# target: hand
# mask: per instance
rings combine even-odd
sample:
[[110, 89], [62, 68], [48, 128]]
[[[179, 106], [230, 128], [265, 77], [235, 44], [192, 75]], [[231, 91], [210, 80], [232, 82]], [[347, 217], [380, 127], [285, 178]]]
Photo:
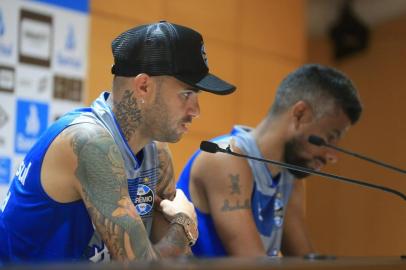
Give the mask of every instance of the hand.
[[178, 189], [176, 189], [176, 193], [175, 197], [172, 201], [165, 199], [161, 201], [160, 205], [165, 216], [170, 222], [174, 216], [179, 213], [184, 213], [196, 223], [196, 214], [194, 206], [186, 197], [182, 190]]

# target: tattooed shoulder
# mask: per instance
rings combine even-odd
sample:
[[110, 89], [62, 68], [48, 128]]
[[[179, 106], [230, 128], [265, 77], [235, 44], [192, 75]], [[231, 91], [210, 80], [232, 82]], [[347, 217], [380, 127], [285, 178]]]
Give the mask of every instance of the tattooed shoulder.
[[[76, 175], [82, 184], [89, 179], [89, 172], [98, 169], [98, 171], [106, 171], [107, 167], [115, 176], [115, 178], [122, 180], [126, 178], [124, 174], [124, 163], [120, 152], [112, 136], [102, 127], [95, 124], [87, 123], [82, 123], [84, 124], [73, 125], [63, 132], [64, 139], [69, 142], [75, 155], [77, 156], [77, 160], [78, 166], [77, 165]], [[86, 172], [81, 172], [86, 168]], [[101, 182], [103, 178], [99, 178]]]
[[88, 142], [98, 140], [102, 138], [107, 139], [112, 139], [111, 135], [102, 127], [96, 124], [90, 123], [81, 123], [83, 124], [78, 124], [70, 126], [61, 133], [61, 137], [65, 140], [69, 141], [70, 144], [75, 154], [78, 154], [84, 145], [86, 145]]

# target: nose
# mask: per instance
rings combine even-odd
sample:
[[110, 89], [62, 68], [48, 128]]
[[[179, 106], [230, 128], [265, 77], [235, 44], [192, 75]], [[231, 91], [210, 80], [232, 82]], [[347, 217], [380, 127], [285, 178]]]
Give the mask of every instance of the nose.
[[338, 162], [338, 155], [336, 150], [332, 149], [326, 149], [325, 157], [326, 157], [327, 162], [329, 162], [333, 164], [337, 162]]
[[198, 97], [197, 95], [191, 102], [189, 109], [189, 115], [190, 115], [194, 118], [199, 116], [200, 114], [200, 107]]

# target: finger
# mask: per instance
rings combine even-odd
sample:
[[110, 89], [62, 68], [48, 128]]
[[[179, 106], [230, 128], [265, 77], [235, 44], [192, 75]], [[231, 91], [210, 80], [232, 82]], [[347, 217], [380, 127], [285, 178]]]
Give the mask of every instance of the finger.
[[187, 199], [184, 193], [181, 189], [176, 189], [176, 192], [175, 199], [176, 197], [184, 200]]
[[162, 209], [169, 207], [170, 207], [171, 201], [167, 200], [168, 199], [163, 199], [162, 201], [161, 199], [160, 206]]
[[155, 196], [154, 203], [154, 209], [159, 212], [162, 212], [163, 211], [161, 206], [160, 205], [160, 204], [162, 200], [159, 196]]
[[154, 199], [154, 203], [159, 206], [162, 200], [162, 198], [160, 196], [156, 195]]

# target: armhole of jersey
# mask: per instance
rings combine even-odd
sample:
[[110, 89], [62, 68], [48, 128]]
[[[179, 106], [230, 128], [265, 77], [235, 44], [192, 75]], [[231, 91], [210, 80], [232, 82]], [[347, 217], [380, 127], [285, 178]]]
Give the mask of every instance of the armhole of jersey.
[[181, 173], [177, 182], [177, 188], [183, 189], [182, 190], [187, 198], [190, 200], [191, 200], [190, 190], [189, 187], [191, 170], [195, 160], [197, 157], [201, 152], [199, 149], [198, 151], [196, 151], [187, 163]]
[[68, 128], [74, 126], [74, 125], [83, 124], [87, 123], [90, 124], [98, 125], [97, 121], [93, 121], [73, 122], [72, 120], [72, 122], [68, 124], [55, 135], [52, 139], [48, 145], [44, 150], [44, 155], [41, 160], [40, 163], [39, 181], [37, 181], [38, 189], [41, 193], [48, 201], [54, 205], [58, 206], [61, 205], [72, 205], [82, 203], [82, 199], [74, 200], [76, 201], [66, 202], [59, 202], [55, 200], [47, 194], [47, 193], [42, 185], [42, 181], [41, 177], [42, 167], [45, 155], [52, 144], [59, 135]]

